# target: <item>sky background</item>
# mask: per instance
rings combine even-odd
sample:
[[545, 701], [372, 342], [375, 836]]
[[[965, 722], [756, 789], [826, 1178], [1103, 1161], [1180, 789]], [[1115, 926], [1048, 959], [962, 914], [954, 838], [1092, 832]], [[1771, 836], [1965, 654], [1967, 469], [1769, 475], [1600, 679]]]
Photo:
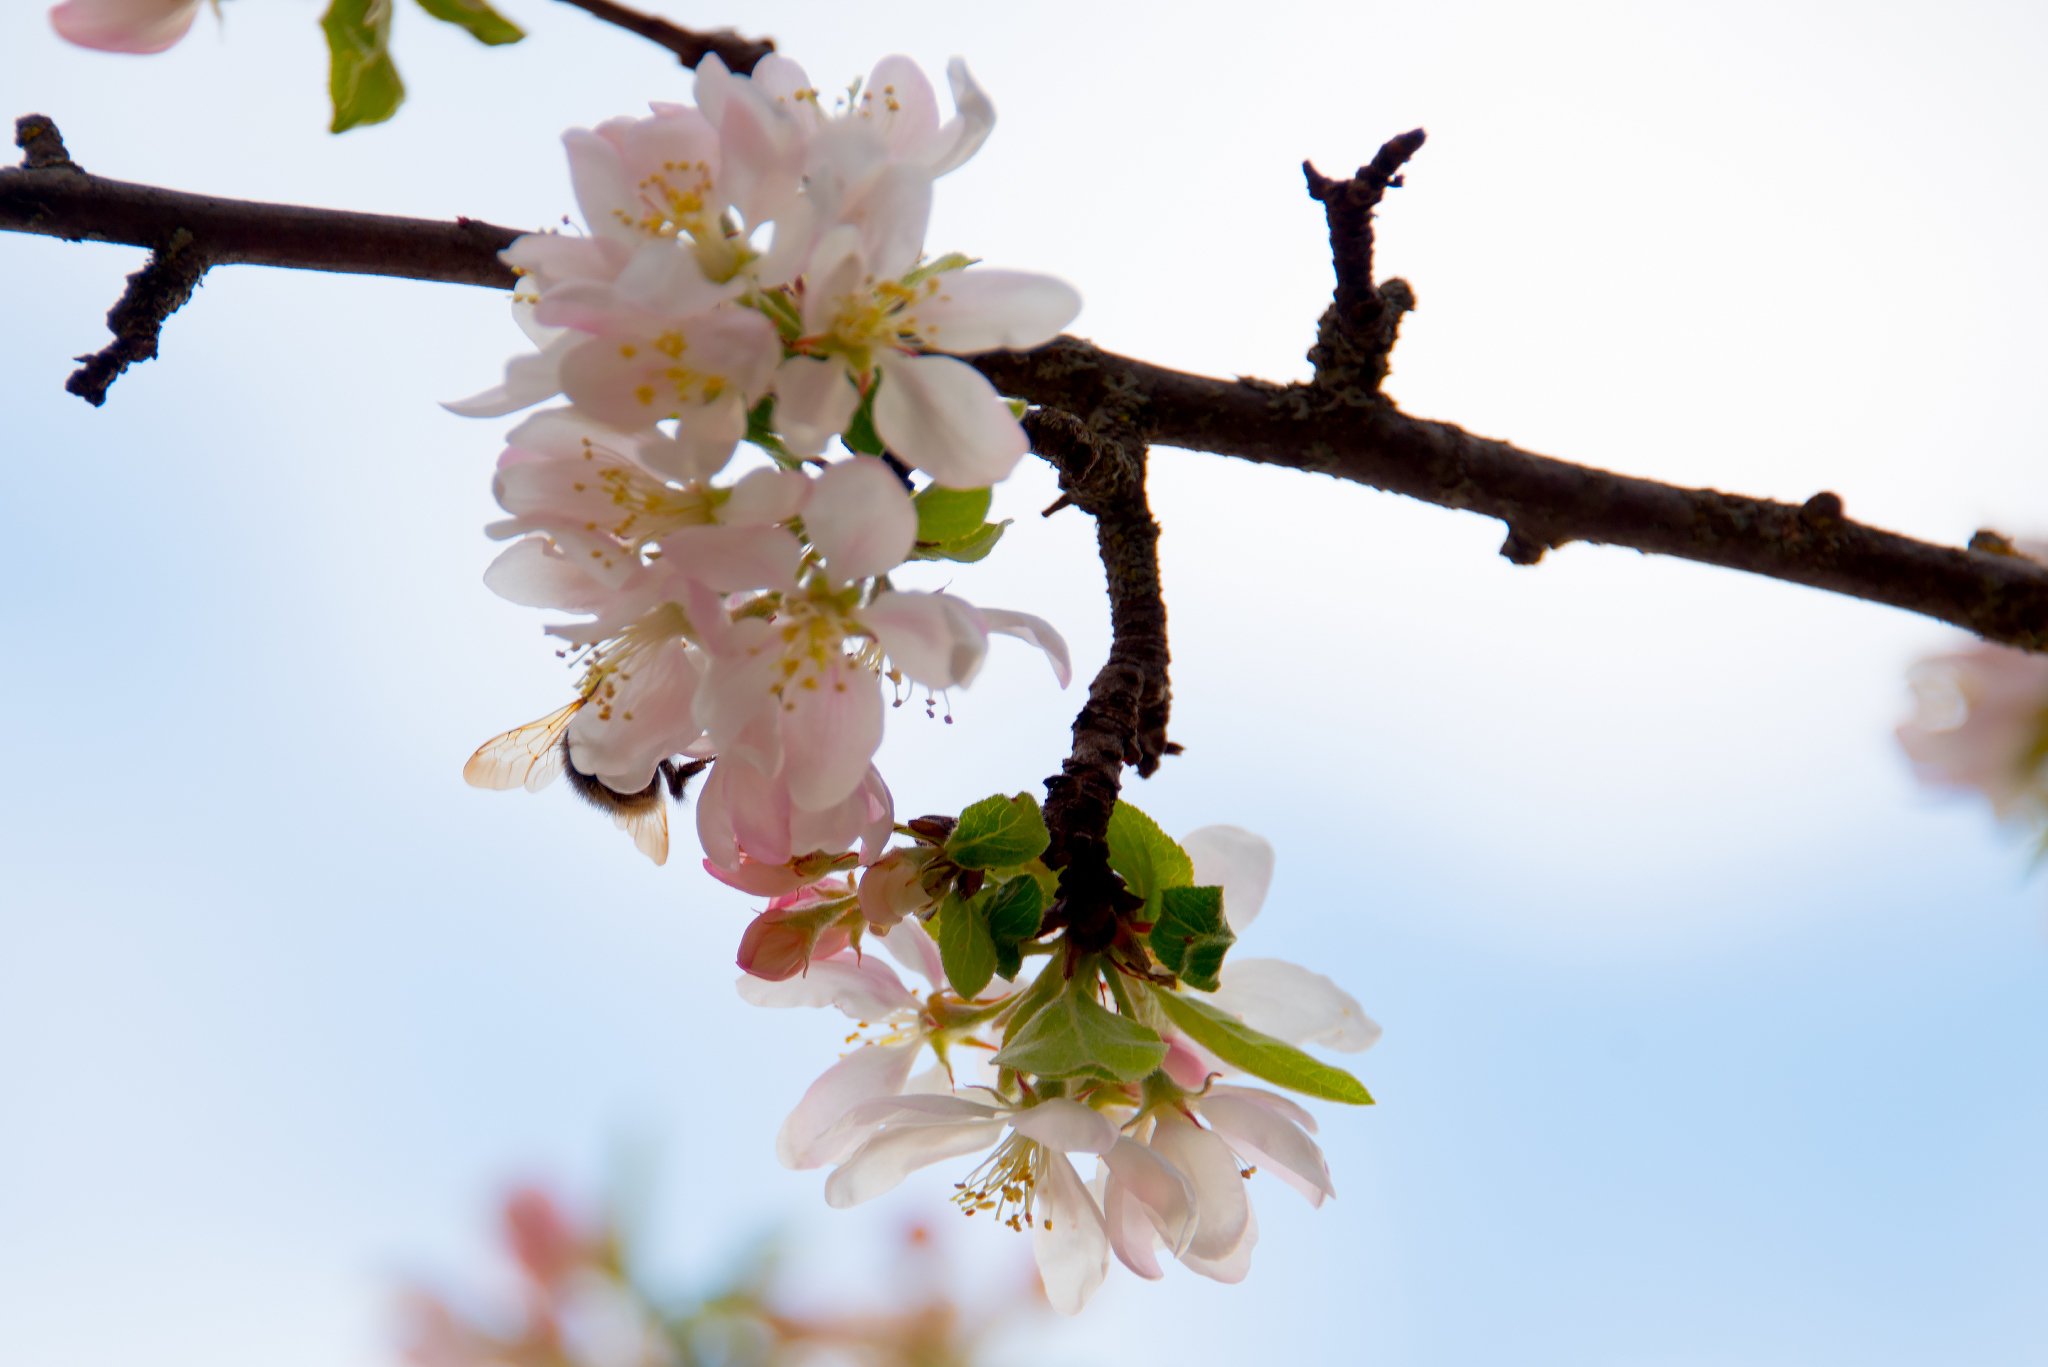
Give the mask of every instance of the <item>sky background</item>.
[[[622, 1145], [658, 1162], [654, 1256], [681, 1280], [779, 1228], [819, 1302], [876, 1293], [880, 1243], [909, 1219], [943, 1220], [951, 1166], [850, 1215], [772, 1159], [775, 1126], [840, 1045], [839, 1016], [744, 1008], [730, 958], [749, 905], [679, 857], [657, 870], [565, 792], [482, 794], [459, 779], [478, 742], [556, 707], [568, 683], [530, 613], [482, 589], [499, 431], [435, 407], [489, 385], [521, 340], [491, 292], [388, 280], [224, 268], [96, 412], [61, 389], [140, 252], [0, 235], [0, 482], [14, 772], [0, 801], [0, 1361], [72, 1366], [359, 1367], [390, 1361], [390, 1291], [406, 1276], [477, 1284], [496, 1192], [521, 1175], [594, 1191]], [[1907, 614], [1706, 567], [1575, 545], [1523, 569], [1499, 559], [1500, 525], [1315, 477], [1162, 449], [1152, 463], [1184, 755], [1127, 794], [1171, 831], [1235, 821], [1272, 838], [1279, 873], [1243, 952], [1309, 961], [1346, 984], [1387, 1031], [1357, 1065], [1377, 1108], [1317, 1107], [1340, 1198], [1320, 1211], [1258, 1179], [1262, 1242], [1246, 1285], [1113, 1276], [1083, 1320], [1012, 1341], [1001, 1360], [1781, 1367], [2048, 1364], [2048, 891], [1981, 807], [1918, 793], [1891, 741], [1909, 661], [1963, 637]], [[1301, 159], [1339, 175], [1417, 124], [1431, 139], [1382, 211], [1379, 264], [1417, 290], [1388, 387], [1407, 409], [1574, 461], [1793, 501], [1832, 488], [1855, 517], [1934, 540], [2047, 529], [2048, 11], [2032, 4], [1268, 4], [658, 4], [676, 20], [771, 34], [829, 90], [889, 53], [968, 58], [1002, 115], [984, 153], [941, 185], [929, 246], [1070, 278], [1088, 300], [1074, 331], [1115, 350], [1210, 374], [1298, 378], [1331, 282], [1320, 210], [1301, 189]], [[665, 53], [550, 0], [502, 0], [532, 39], [495, 51], [402, 6], [396, 52], [414, 97], [392, 124], [330, 138], [315, 0], [232, 0], [163, 58], [123, 59], [65, 48], [29, 0], [0, 12], [0, 114], [51, 114], [88, 170], [197, 192], [540, 227], [574, 211], [557, 134], [692, 89]], [[881, 761], [903, 815], [951, 809], [1055, 771], [1074, 707], [1028, 650], [1004, 641], [947, 726], [897, 712]], [[1092, 529], [1031, 462], [996, 497], [1016, 526], [992, 560], [949, 574], [966, 597], [1052, 618], [1088, 679], [1108, 645]], [[949, 1225], [972, 1276], [1010, 1276], [1022, 1241]]]

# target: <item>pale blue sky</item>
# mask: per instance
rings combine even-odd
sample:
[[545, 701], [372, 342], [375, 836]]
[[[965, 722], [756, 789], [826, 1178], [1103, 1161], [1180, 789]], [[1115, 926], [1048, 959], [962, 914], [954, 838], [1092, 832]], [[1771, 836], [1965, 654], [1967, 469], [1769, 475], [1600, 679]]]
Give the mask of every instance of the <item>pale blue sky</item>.
[[[1387, 1028], [1359, 1068], [1380, 1106], [1318, 1109], [1341, 1199], [1314, 1213], [1276, 1183], [1255, 1183], [1264, 1237], [1247, 1285], [1113, 1278], [1085, 1319], [1013, 1354], [1039, 1362], [1310, 1360], [1395, 1366], [1797, 1367], [2048, 1364], [2048, 894], [1981, 810], [1917, 795], [1889, 741], [1908, 660], [1961, 638], [1910, 616], [1705, 568], [1578, 546], [1525, 570], [1498, 559], [1499, 525], [1288, 472], [1163, 450], [1153, 462], [1185, 754], [1131, 794], [1171, 831], [1222, 820], [1262, 829], [1280, 851], [1272, 900], [1244, 947], [1325, 967]], [[433, 404], [487, 385], [519, 338], [486, 291], [234, 268], [217, 273], [99, 412], [61, 391], [140, 253], [2, 236], [5, 559], [17, 766], [0, 814], [0, 1362], [349, 1367], [386, 1360], [384, 1296], [401, 1272], [469, 1277], [498, 1183], [531, 1172], [591, 1185], [621, 1135], [658, 1145], [669, 1175], [656, 1219], [664, 1258], [687, 1271], [781, 1223], [821, 1296], [853, 1293], [876, 1236], [940, 1205], [951, 1170], [851, 1216], [772, 1160], [773, 1129], [844, 1035], [834, 1016], [750, 1011], [732, 995], [730, 957], [748, 905], [678, 860], [656, 871], [565, 794], [478, 794], [458, 774], [477, 742], [554, 707], [566, 683], [531, 614], [481, 588], [498, 424], [458, 421]], [[1384, 210], [1380, 262], [1418, 292], [1389, 387], [1409, 408], [1573, 460], [1788, 499], [1834, 488], [1854, 515], [1931, 538], [2048, 528], [2048, 257], [2048, 19], [2017, 5], [1037, 5], [1023, 23], [982, 5], [668, 4], [674, 18], [771, 33], [828, 88], [887, 52], [968, 57], [1002, 115], [983, 156], [943, 185], [930, 246], [1067, 276], [1089, 301], [1075, 330], [1118, 350], [1213, 373], [1297, 377], [1330, 281], [1319, 210], [1300, 190], [1303, 156], [1336, 173], [1417, 123], [1432, 139]], [[534, 39], [491, 52], [405, 8], [398, 53], [415, 98], [391, 126], [328, 138], [315, 0], [238, 0], [166, 58], [123, 60], [64, 49], [25, 0], [0, 15], [0, 114], [50, 113], [91, 171], [213, 193], [539, 226], [573, 210], [556, 133], [690, 90], [666, 56], [549, 0], [504, 0]], [[1027, 650], [1002, 647], [945, 728], [905, 708], [882, 759], [902, 811], [939, 811], [1054, 771], [1074, 706]], [[1089, 676], [1107, 644], [1090, 527], [1028, 466], [997, 500], [1019, 525], [994, 559], [951, 576], [966, 596], [1051, 617]], [[957, 1243], [995, 1268], [1018, 1253], [1005, 1235], [968, 1228]]]

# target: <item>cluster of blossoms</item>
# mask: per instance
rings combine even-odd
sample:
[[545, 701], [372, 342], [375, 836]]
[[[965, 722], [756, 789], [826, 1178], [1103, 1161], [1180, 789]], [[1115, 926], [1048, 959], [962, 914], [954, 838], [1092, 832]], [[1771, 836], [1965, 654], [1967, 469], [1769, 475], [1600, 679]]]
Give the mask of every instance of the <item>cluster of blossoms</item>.
[[[1053, 1308], [1076, 1314], [1105, 1280], [1111, 1254], [1142, 1278], [1161, 1278], [1160, 1249], [1199, 1274], [1230, 1283], [1245, 1278], [1259, 1232], [1244, 1180], [1263, 1167], [1317, 1206], [1335, 1191], [1307, 1110], [1275, 1092], [1218, 1080], [1240, 1072], [1316, 1098], [1358, 1104], [1372, 1100], [1354, 1078], [1302, 1051], [1307, 1042], [1355, 1053], [1372, 1045], [1380, 1031], [1350, 996], [1317, 972], [1276, 959], [1223, 960], [1262, 905], [1274, 859], [1264, 839], [1234, 826], [1206, 826], [1175, 843], [1128, 803], [1118, 805], [1109, 830], [1110, 864], [1143, 909], [1125, 920], [1110, 944], [1087, 950], [1060, 920], [1055, 879], [1041, 862], [1048, 835], [1029, 797], [996, 797], [970, 807], [957, 821], [924, 817], [907, 828], [916, 842], [863, 872], [856, 887], [835, 878], [770, 912], [739, 994], [755, 1006], [833, 1006], [857, 1022], [856, 1047], [816, 1080], [780, 1128], [777, 1156], [790, 1168], [833, 1167], [824, 1191], [832, 1207], [851, 1207], [893, 1189], [917, 1168], [986, 1149], [994, 1151], [955, 1188], [957, 1205], [1029, 1234]], [[914, 975], [916, 990], [859, 944], [865, 932]], [[1075, 1168], [1072, 1154], [1096, 1156], [1091, 1179]]]
[[[967, 161], [988, 135], [994, 111], [958, 60], [950, 68], [957, 115], [942, 123], [934, 90], [913, 62], [889, 57], [830, 114], [796, 63], [774, 56], [739, 78], [710, 56], [697, 68], [696, 102], [565, 134], [571, 177], [589, 234], [524, 236], [503, 254], [525, 277], [514, 308], [539, 349], [511, 360], [502, 385], [449, 408], [472, 417], [500, 416], [562, 396], [511, 431], [493, 488], [508, 517], [487, 530], [512, 542], [485, 579], [508, 600], [583, 616], [550, 629], [571, 646], [582, 677], [568, 705], [483, 747], [466, 772], [478, 786], [539, 788], [565, 770], [582, 794], [610, 810], [658, 863], [668, 853], [664, 793], [708, 763], [696, 819], [709, 869], [755, 895], [794, 894], [836, 871], [880, 858], [894, 823], [892, 796], [872, 762], [882, 736], [886, 690], [944, 692], [974, 679], [993, 633], [1018, 636], [1045, 649], [1063, 686], [1071, 677], [1064, 642], [1042, 619], [892, 586], [889, 575], [911, 558], [979, 560], [1003, 531], [986, 520], [990, 490], [1028, 449], [1016, 410], [955, 353], [1043, 343], [1075, 317], [1080, 299], [1064, 282], [923, 253], [934, 180]], [[754, 469], [729, 471], [743, 442], [761, 455]], [[826, 458], [837, 438], [852, 455]]]
[[[794, 1168], [833, 1164], [828, 1201], [850, 1206], [888, 1190], [919, 1166], [987, 1147], [995, 1153], [958, 1188], [960, 1206], [1030, 1232], [1051, 1302], [1073, 1314], [1103, 1281], [1112, 1252], [1140, 1276], [1162, 1276], [1157, 1249], [1222, 1282], [1244, 1277], [1258, 1233], [1243, 1179], [1263, 1165], [1317, 1204], [1333, 1190], [1306, 1111], [1274, 1092], [1217, 1081], [1240, 1072], [1325, 1100], [1370, 1102], [1357, 1080], [1301, 1051], [1305, 1041], [1362, 1050], [1378, 1033], [1354, 1001], [1321, 975], [1274, 960], [1223, 962], [1271, 878], [1271, 847], [1237, 828], [1207, 827], [1178, 845], [1135, 809], [1119, 805], [1106, 833], [1110, 869], [1122, 885], [1091, 913], [1045, 862], [1051, 836], [1033, 799], [995, 795], [960, 813], [900, 823], [875, 760], [890, 692], [943, 691], [973, 680], [996, 633], [1043, 649], [1063, 687], [1071, 676], [1065, 645], [1044, 621], [890, 583], [906, 559], [980, 560], [1000, 538], [988, 494], [1028, 449], [1016, 409], [957, 355], [1046, 342], [1076, 315], [1080, 300], [1064, 282], [924, 253], [933, 182], [975, 153], [992, 126], [991, 106], [956, 59], [949, 70], [957, 114], [942, 123], [933, 89], [909, 60], [889, 57], [830, 114], [797, 65], [771, 56], [744, 79], [705, 58], [695, 100], [564, 137], [588, 234], [521, 237], [504, 255], [524, 276], [514, 307], [537, 349], [511, 360], [502, 384], [451, 409], [498, 417], [560, 397], [511, 431], [493, 488], [508, 517], [488, 530], [510, 542], [485, 579], [508, 600], [579, 616], [553, 628], [582, 674], [567, 705], [480, 748], [465, 773], [476, 786], [539, 788], [561, 773], [660, 862], [667, 856], [666, 795], [708, 765], [695, 814], [707, 871], [767, 903], [739, 943], [743, 997], [759, 1006], [838, 1005], [868, 1034], [807, 1093], [781, 1132], [779, 1155]], [[925, 981], [916, 993], [867, 950], [877, 940]], [[762, 453], [751, 469], [729, 471], [743, 442]], [[1092, 1185], [1067, 1157], [1098, 1155]]]

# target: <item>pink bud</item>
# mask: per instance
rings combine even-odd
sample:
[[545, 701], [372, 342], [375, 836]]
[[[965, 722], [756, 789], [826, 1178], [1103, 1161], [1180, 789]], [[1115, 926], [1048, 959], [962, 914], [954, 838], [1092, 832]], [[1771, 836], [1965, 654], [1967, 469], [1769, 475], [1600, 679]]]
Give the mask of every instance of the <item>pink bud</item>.
[[564, 1280], [580, 1260], [582, 1241], [550, 1194], [538, 1187], [526, 1186], [514, 1189], [506, 1199], [503, 1212], [506, 1239], [519, 1266], [538, 1286], [551, 1287]]
[[859, 906], [865, 918], [878, 929], [887, 930], [900, 923], [906, 915], [920, 911], [931, 904], [931, 898], [921, 887], [921, 877], [930, 857], [924, 851], [894, 850], [871, 866], [861, 877], [858, 896]]

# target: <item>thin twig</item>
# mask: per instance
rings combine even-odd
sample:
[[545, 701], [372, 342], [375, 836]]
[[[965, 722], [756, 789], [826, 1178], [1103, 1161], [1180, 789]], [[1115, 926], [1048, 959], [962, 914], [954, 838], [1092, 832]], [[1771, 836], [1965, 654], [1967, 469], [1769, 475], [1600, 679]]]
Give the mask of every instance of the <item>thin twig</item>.
[[716, 53], [724, 64], [735, 73], [749, 74], [760, 60], [775, 50], [773, 39], [747, 39], [730, 28], [698, 32], [607, 0], [562, 0], [600, 19], [628, 30], [674, 52], [684, 67], [695, 68], [706, 54]]
[[[1804, 506], [1668, 485], [1544, 457], [1380, 404], [1332, 410], [1323, 391], [1250, 379], [1227, 380], [1176, 372], [1064, 336], [1032, 352], [988, 352], [972, 362], [1004, 392], [1089, 419], [1096, 412], [1133, 415], [1146, 442], [1326, 474], [1436, 504], [1500, 518], [1511, 528], [1504, 550], [1518, 563], [1533, 563], [1543, 551], [1575, 540], [1622, 546], [1758, 574], [1913, 611], [2025, 649], [2048, 649], [2048, 568], [2022, 558], [1926, 543], [1847, 520], [1827, 498]], [[465, 219], [449, 223], [219, 199], [103, 180], [67, 166], [0, 168], [0, 229], [151, 247], [182, 225], [214, 265], [247, 263], [511, 288], [515, 276], [495, 255], [518, 231]]]

